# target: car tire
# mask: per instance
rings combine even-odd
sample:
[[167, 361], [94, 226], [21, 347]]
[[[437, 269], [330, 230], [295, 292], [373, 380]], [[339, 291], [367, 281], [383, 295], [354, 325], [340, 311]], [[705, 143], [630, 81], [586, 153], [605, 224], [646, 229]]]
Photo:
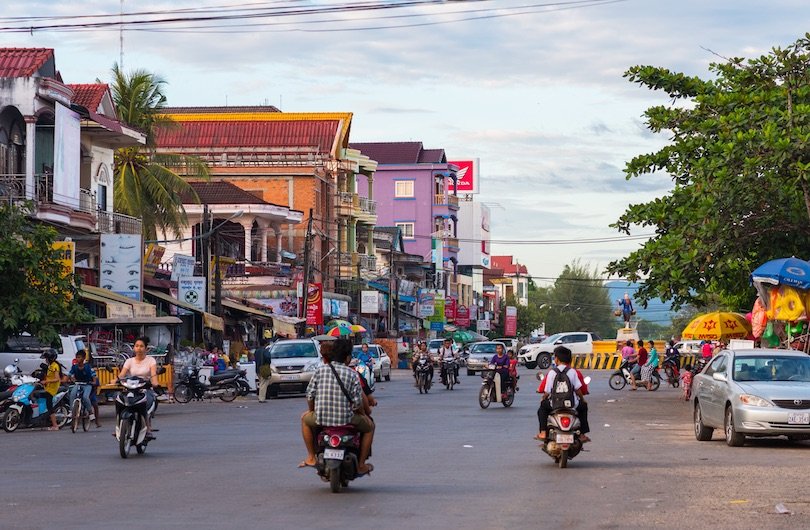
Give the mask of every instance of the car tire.
[[526, 361], [525, 365], [527, 369], [535, 369], [537, 366], [537, 362], [535, 361]]
[[537, 365], [539, 368], [544, 370], [549, 368], [552, 363], [551, 355], [548, 353], [543, 353], [538, 356], [537, 361]]
[[702, 420], [702, 413], [700, 409], [699, 402], [695, 401], [693, 416], [695, 437], [699, 441], [711, 441], [714, 429], [705, 426]]
[[391, 380], [391, 376], [389, 371], [388, 375], [387, 373], [384, 378], [386, 382], [389, 382]]
[[727, 445], [733, 447], [742, 447], [745, 443], [745, 435], [736, 431], [734, 424], [732, 407], [727, 405], [724, 417], [724, 432]]

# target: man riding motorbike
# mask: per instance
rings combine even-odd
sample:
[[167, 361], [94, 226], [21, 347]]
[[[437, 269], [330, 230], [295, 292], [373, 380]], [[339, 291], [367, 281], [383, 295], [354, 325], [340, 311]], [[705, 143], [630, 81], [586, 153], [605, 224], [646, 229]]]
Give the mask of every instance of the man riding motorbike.
[[429, 370], [429, 378], [432, 383], [434, 373], [433, 364], [433, 358], [428, 349], [427, 344], [428, 343], [422, 342], [419, 345], [417, 350], [413, 353], [412, 362], [412, 368], [414, 380], [414, 386], [418, 386], [416, 371], [419, 359], [423, 358], [427, 359]]
[[551, 368], [545, 378], [545, 384], [542, 390], [543, 396], [537, 412], [539, 423], [539, 432], [535, 439], [543, 441], [547, 438], [548, 418], [552, 411], [549, 396], [552, 392], [557, 373], [565, 372], [574, 391], [574, 407], [580, 420], [581, 430], [580, 442], [585, 443], [591, 440], [585, 435], [589, 432], [588, 413], [587, 404], [584, 399], [582, 388], [583, 384], [578, 375], [576, 370], [572, 369], [565, 370], [571, 365], [572, 355], [571, 350], [563, 346], [557, 346], [554, 350], [555, 362], [556, 366]]
[[[444, 363], [441, 361], [448, 360], [458, 360], [458, 354], [452, 347], [452, 343], [449, 338], [445, 338], [442, 345], [437, 352], [442, 371], [441, 376], [443, 380], [448, 374], [444, 374], [445, 368]], [[458, 362], [455, 363], [453, 376], [455, 380], [455, 384], [460, 384], [458, 376], [459, 370]]]
[[53, 398], [58, 391], [61, 380], [61, 369], [57, 360], [58, 354], [55, 349], [50, 349], [41, 356], [46, 360], [47, 366], [44, 377], [41, 381], [43, 388], [38, 390], [34, 391], [33, 396], [36, 400], [41, 397], [45, 399], [51, 425], [48, 429], [50, 431], [58, 431], [59, 429], [53, 409]]
[[495, 370], [501, 377], [501, 389], [505, 399], [505, 391], [511, 380], [509, 373], [509, 365], [510, 359], [505, 353], [505, 347], [501, 344], [497, 344], [496, 349], [496, 353], [489, 362], [496, 366]]

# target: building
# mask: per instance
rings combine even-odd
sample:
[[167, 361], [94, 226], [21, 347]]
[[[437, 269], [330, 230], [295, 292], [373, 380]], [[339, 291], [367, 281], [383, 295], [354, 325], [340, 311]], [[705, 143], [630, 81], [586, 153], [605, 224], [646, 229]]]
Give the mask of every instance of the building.
[[491, 267], [490, 230], [491, 209], [485, 204], [471, 200], [461, 200], [460, 205], [460, 219], [458, 231], [460, 244], [459, 261], [459, 273], [464, 279], [461, 283], [468, 284], [470, 293], [468, 296], [460, 296], [459, 304], [469, 307], [483, 308], [484, 276], [483, 271]]
[[[444, 149], [425, 149], [421, 142], [352, 143], [349, 147], [358, 150], [377, 162], [374, 189], [374, 195], [377, 205], [377, 224], [384, 226], [397, 226], [402, 234], [405, 253], [422, 256], [425, 262], [432, 264], [432, 278], [427, 282], [436, 288], [443, 289], [449, 297], [458, 297], [458, 287], [456, 279], [459, 247], [457, 227], [459, 204], [457, 194], [448, 191], [448, 181], [456, 180], [456, 167], [448, 162]], [[360, 196], [367, 196], [368, 191], [361, 181]]]
[[502, 270], [502, 277], [496, 280], [490, 280], [498, 286], [501, 299], [505, 301], [508, 297], [514, 297], [519, 305], [524, 306], [528, 306], [528, 286], [530, 277], [526, 266], [515, 262], [513, 256], [492, 256], [492, 269]]

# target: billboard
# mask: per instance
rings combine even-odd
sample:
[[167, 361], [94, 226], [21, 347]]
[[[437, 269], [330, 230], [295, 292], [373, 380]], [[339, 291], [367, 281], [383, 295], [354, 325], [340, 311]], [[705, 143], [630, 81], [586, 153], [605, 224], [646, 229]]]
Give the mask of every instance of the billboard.
[[378, 291], [371, 290], [373, 291], [361, 291], [361, 313], [368, 314], [377, 314], [379, 310]]
[[504, 333], [506, 337], [515, 337], [517, 334], [517, 308], [513, 306], [506, 306], [505, 311], [505, 316]]
[[457, 165], [458, 169], [456, 173], [457, 179], [457, 191], [455, 188], [452, 179], [448, 179], [448, 191], [463, 194], [475, 194], [479, 193], [479, 158], [470, 159], [457, 161], [449, 161], [449, 164]]
[[445, 310], [444, 314], [447, 322], [452, 322], [456, 320], [456, 304], [457, 302], [455, 298], [448, 298], [445, 303]]
[[78, 210], [80, 203], [79, 195], [81, 159], [81, 147], [80, 142], [81, 136], [80, 115], [56, 102], [55, 109], [53, 188], [53, 203], [66, 205]]
[[195, 263], [195, 257], [177, 254], [173, 255], [173, 261], [171, 277], [171, 281], [178, 281], [179, 278], [184, 277], [190, 277], [194, 275]]
[[[166, 249], [163, 247], [150, 242], [146, 250], [144, 258], [144, 275], [151, 277], [154, 277], [157, 270], [160, 264]], [[187, 276], [192, 276], [193, 272]]]
[[118, 294], [140, 301], [142, 285], [142, 252], [141, 235], [121, 234], [101, 234], [100, 239], [100, 287], [110, 290]]
[[468, 307], [463, 305], [459, 305], [456, 310], [455, 324], [459, 327], [464, 328], [468, 327], [470, 324], [470, 311]]
[[421, 318], [427, 318], [432, 316], [434, 312], [434, 302], [435, 298], [432, 291], [425, 289], [420, 289], [418, 293], [418, 316]]
[[323, 296], [323, 289], [321, 283], [310, 283], [307, 290], [306, 315], [306, 321], [307, 325], [323, 325], [323, 306], [322, 302]]

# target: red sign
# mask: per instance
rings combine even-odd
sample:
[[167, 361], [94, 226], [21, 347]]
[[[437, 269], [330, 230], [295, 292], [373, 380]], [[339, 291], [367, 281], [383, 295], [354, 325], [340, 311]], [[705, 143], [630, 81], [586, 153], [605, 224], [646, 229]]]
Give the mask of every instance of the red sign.
[[[455, 161], [448, 162], [459, 167], [456, 173], [457, 181], [457, 192], [470, 194], [474, 193], [478, 193], [479, 189], [478, 180], [478, 159], [471, 159], [473, 160]], [[454, 192], [454, 185], [452, 179], [449, 180], [449, 192]]]
[[310, 283], [307, 294], [306, 315], [306, 319], [307, 325], [323, 325], [323, 289], [321, 283]]
[[458, 327], [467, 328], [470, 324], [470, 313], [469, 308], [463, 305], [459, 305], [456, 310], [455, 322]]
[[445, 317], [446, 321], [450, 322], [455, 321], [456, 317], [456, 299], [450, 298], [445, 300]]
[[510, 337], [516, 336], [517, 332], [517, 308], [513, 306], [507, 306], [506, 310], [504, 328], [504, 332], [505, 336]]

